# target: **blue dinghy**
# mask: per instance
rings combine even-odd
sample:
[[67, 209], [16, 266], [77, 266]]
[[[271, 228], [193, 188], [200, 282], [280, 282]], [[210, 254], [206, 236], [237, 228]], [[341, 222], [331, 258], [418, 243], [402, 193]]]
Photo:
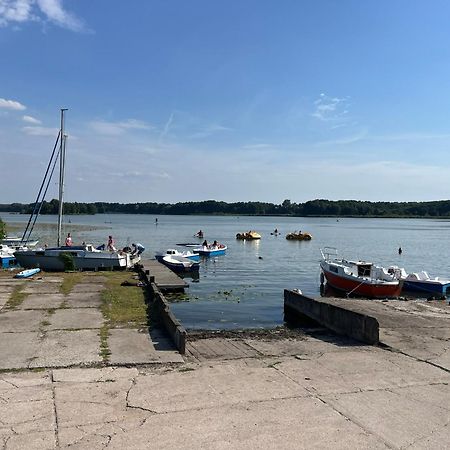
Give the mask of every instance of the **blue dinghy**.
[[32, 269], [27, 269], [22, 271], [18, 273], [13, 277], [17, 278], [27, 278], [32, 276], [40, 272], [42, 270], [39, 268], [34, 268]]

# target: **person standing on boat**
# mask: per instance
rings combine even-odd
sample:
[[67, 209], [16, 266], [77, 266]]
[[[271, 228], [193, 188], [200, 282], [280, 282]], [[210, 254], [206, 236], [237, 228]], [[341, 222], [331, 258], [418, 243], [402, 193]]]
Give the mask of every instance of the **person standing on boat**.
[[132, 255], [136, 255], [138, 256], [144, 252], [145, 248], [142, 244], [138, 243], [132, 243], [133, 251], [132, 250]]
[[116, 251], [115, 244], [114, 246], [114, 241], [111, 235], [108, 237], [107, 250], [110, 251]]
[[65, 240], [65, 246], [72, 246], [72, 240], [71, 233], [68, 233], [68, 234]]

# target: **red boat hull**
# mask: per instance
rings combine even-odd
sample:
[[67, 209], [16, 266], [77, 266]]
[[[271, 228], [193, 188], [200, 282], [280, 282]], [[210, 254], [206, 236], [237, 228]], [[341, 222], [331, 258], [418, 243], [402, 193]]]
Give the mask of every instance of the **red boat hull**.
[[402, 289], [402, 283], [377, 283], [373, 281], [367, 280], [367, 282], [355, 278], [355, 280], [337, 275], [322, 268], [325, 277], [329, 285], [338, 290], [360, 296], [374, 298], [378, 298], [395, 297], [399, 296]]

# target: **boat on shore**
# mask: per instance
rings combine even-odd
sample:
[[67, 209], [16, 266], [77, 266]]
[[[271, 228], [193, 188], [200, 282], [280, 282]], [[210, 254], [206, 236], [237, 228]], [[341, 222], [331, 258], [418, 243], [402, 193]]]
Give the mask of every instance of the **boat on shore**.
[[0, 240], [0, 244], [10, 246], [8, 247], [19, 246], [34, 247], [38, 244], [38, 240], [24, 240], [23, 238], [15, 236], [6, 236], [4, 239]]
[[171, 254], [172, 255], [166, 255], [159, 261], [173, 271], [177, 273], [192, 272], [199, 272], [199, 262], [180, 256], [175, 255]]
[[14, 255], [14, 250], [8, 246], [3, 244], [0, 244], [0, 269], [6, 269], [14, 267], [17, 265], [17, 261]]
[[322, 272], [321, 277], [321, 283], [325, 279], [330, 286], [344, 293], [348, 296], [352, 295], [373, 298], [387, 298], [398, 297], [402, 291], [403, 282], [385, 268], [366, 261], [357, 260], [353, 261], [339, 258], [336, 249], [331, 247], [326, 247], [321, 251], [322, 257], [320, 267]]
[[34, 268], [36, 269], [27, 269], [17, 273], [14, 277], [17, 278], [27, 278], [31, 277], [40, 272], [40, 269], [38, 268]]
[[[40, 198], [42, 187], [50, 182], [52, 173], [48, 168], [55, 165], [58, 158], [60, 163], [59, 172], [59, 200], [57, 246], [51, 248], [25, 249], [16, 251], [14, 255], [18, 263], [25, 269], [36, 268], [48, 271], [83, 270], [102, 270], [125, 269], [131, 267], [140, 260], [140, 256], [133, 254], [130, 249], [125, 248], [120, 251], [114, 250], [101, 250], [90, 244], [81, 246], [61, 245], [61, 241], [63, 217], [63, 200], [66, 146], [67, 136], [64, 131], [64, 115], [65, 109], [61, 109], [61, 125], [41, 188], [28, 224], [35, 223], [37, 218], [44, 198]], [[55, 152], [59, 143], [59, 151]], [[28, 225], [24, 235], [25, 236], [28, 229]]]

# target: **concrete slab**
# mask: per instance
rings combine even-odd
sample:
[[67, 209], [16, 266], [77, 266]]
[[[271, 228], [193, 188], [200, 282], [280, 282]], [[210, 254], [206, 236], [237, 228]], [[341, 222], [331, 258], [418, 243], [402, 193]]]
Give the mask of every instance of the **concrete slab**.
[[9, 299], [10, 298], [10, 294], [8, 293], [0, 293], [0, 311], [3, 308]]
[[92, 293], [86, 292], [84, 293], [72, 293], [66, 296], [65, 299], [67, 307], [72, 308], [97, 308], [101, 306], [102, 302], [100, 293]]
[[450, 411], [447, 404], [442, 404], [442, 395], [444, 395], [447, 402], [450, 398], [450, 388], [447, 384], [438, 386], [415, 386], [413, 390], [419, 397], [411, 396], [411, 387], [406, 392], [402, 389], [356, 392], [326, 398], [326, 402], [334, 407], [342, 414], [352, 419], [357, 419], [359, 424], [368, 432], [381, 437], [392, 448], [405, 448], [415, 445], [419, 448], [430, 448], [423, 444], [437, 431], [445, 440], [441, 442], [441, 446], [448, 444], [450, 437], [448, 426], [450, 419]]
[[5, 449], [34, 448], [54, 448], [56, 423], [54, 411], [53, 394], [51, 383], [48, 374], [43, 375], [39, 374], [0, 374], [0, 441]]
[[108, 281], [108, 277], [97, 273], [91, 273], [85, 272], [82, 277], [81, 282], [82, 284], [91, 283], [97, 284], [101, 283], [105, 283]]
[[[128, 400], [130, 405], [159, 413], [192, 409], [217, 407], [221, 405], [253, 402], [279, 398], [308, 395], [307, 391], [281, 373], [272, 368], [259, 366], [255, 361], [250, 365], [241, 360], [236, 360], [232, 363], [217, 365], [213, 367], [199, 367], [193, 371], [168, 373], [160, 376], [149, 375], [144, 377], [139, 377], [129, 393]], [[244, 378], [247, 383], [241, 383]], [[149, 391], [153, 395], [148, 395]]]
[[135, 329], [111, 329], [109, 333], [108, 344], [111, 354], [109, 358], [110, 363], [119, 365], [128, 364], [136, 364], [159, 363], [164, 362], [183, 363], [184, 361], [180, 354], [175, 350], [173, 346], [169, 349], [160, 350], [156, 350], [148, 334], [140, 332]]
[[101, 363], [102, 359], [100, 356], [100, 339], [97, 330], [79, 330], [75, 331], [51, 331], [45, 334], [35, 354], [35, 358], [30, 363], [30, 368], [41, 367], [68, 367], [78, 365], [89, 365]]
[[345, 393], [363, 390], [375, 390], [426, 384], [431, 383], [441, 383], [450, 382], [450, 374], [429, 364], [417, 361], [404, 355], [393, 353], [377, 348], [371, 348], [364, 350], [351, 350], [344, 352], [332, 352], [319, 355], [314, 358], [296, 359], [289, 359], [276, 365], [277, 369], [309, 392], [322, 395], [327, 395], [335, 393]]
[[51, 376], [49, 371], [35, 372], [28, 371], [26, 372], [20, 372], [0, 373], [0, 391], [9, 390], [13, 387], [18, 390], [23, 387], [40, 386], [50, 386], [52, 382]]
[[36, 450], [53, 449], [57, 448], [56, 445], [56, 438], [54, 430], [47, 430], [49, 431], [37, 432], [31, 432], [23, 434], [14, 434], [11, 430], [11, 434], [5, 439], [6, 443], [4, 448], [8, 450], [21, 450], [25, 449], [30, 450]]
[[65, 296], [62, 294], [31, 294], [26, 296], [24, 300], [18, 308], [22, 310], [35, 309], [45, 309], [60, 308], [65, 300]]
[[268, 340], [260, 339], [244, 339], [245, 343], [260, 353], [265, 356], [301, 355], [312, 355], [318, 353], [343, 351], [347, 351], [349, 347], [363, 348], [367, 347], [351, 339], [340, 336], [333, 336], [327, 335], [324, 339], [320, 339], [310, 336], [306, 336], [302, 339], [272, 339]]
[[86, 329], [98, 329], [102, 327], [104, 319], [102, 313], [96, 309], [88, 308], [72, 308], [70, 309], [61, 309], [57, 310], [47, 319], [50, 323], [47, 328], [49, 330], [63, 330]]
[[43, 280], [33, 281], [27, 282], [22, 292], [26, 293], [35, 294], [43, 294], [45, 293], [56, 294], [60, 293], [60, 283], [48, 283]]
[[58, 383], [98, 383], [116, 381], [120, 379], [133, 380], [138, 375], [138, 371], [136, 368], [114, 367], [103, 367], [101, 368], [82, 368], [60, 369], [53, 369], [52, 374], [53, 382]]
[[8, 310], [2, 309], [0, 316], [0, 330], [3, 332], [11, 332], [15, 333], [31, 331], [39, 331], [41, 322], [45, 319], [46, 314], [44, 311], [40, 311], [28, 310], [30, 311]]
[[12, 285], [3, 285], [1, 286], [0, 287], [0, 294], [9, 294], [14, 291], [16, 287]]
[[[111, 449], [132, 448], [136, 449], [145, 447], [144, 442], [157, 442], [157, 447], [163, 449], [195, 448], [200, 449], [309, 449], [342, 449], [355, 448], [385, 449], [389, 448], [376, 436], [368, 433], [317, 399], [307, 398], [276, 399], [269, 401], [244, 403], [231, 406], [218, 405], [214, 408], [168, 414], [156, 414], [148, 417], [139, 427], [129, 428], [125, 427], [114, 434], [107, 448]], [[101, 430], [96, 430], [97, 435], [101, 435]]]
[[112, 422], [123, 420], [128, 417], [132, 418], [134, 416], [143, 417], [143, 412], [136, 409], [130, 411], [127, 407], [127, 393], [133, 383], [133, 379], [119, 378], [92, 383], [57, 383], [55, 387], [55, 395], [58, 414], [58, 423], [61, 428], [75, 427], [79, 427], [107, 422]]
[[71, 294], [80, 293], [99, 293], [105, 289], [103, 283], [97, 283], [92, 282], [88, 283], [79, 283], [74, 286], [71, 291]]
[[37, 332], [22, 332], [20, 333], [0, 333], [0, 369], [5, 370], [19, 369], [28, 368], [29, 363], [35, 356], [40, 344], [40, 334]]

